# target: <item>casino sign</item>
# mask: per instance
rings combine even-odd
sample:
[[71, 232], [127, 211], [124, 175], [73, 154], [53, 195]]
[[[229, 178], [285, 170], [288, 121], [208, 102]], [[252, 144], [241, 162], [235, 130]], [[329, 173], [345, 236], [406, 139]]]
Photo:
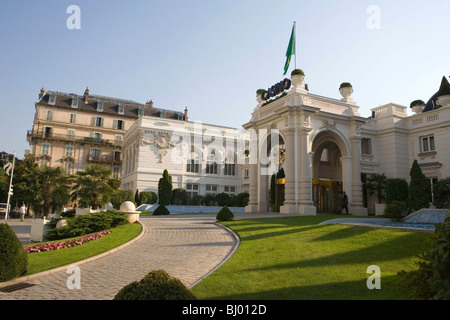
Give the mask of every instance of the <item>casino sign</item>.
[[261, 99], [263, 100], [267, 100], [278, 95], [291, 87], [291, 80], [287, 78], [285, 78], [285, 79], [277, 83], [266, 90], [262, 90], [261, 95]]

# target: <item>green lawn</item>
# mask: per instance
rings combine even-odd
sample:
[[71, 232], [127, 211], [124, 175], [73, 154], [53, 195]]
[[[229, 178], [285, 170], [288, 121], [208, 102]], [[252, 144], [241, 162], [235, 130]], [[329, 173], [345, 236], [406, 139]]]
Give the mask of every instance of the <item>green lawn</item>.
[[138, 223], [123, 225], [110, 229], [111, 233], [99, 239], [71, 248], [28, 254], [28, 270], [27, 275], [36, 273], [55, 268], [77, 262], [102, 253], [119, 246], [131, 240], [140, 234], [142, 226]]
[[[418, 268], [415, 264], [420, 254], [430, 248], [431, 233], [411, 232], [387, 229], [338, 225], [317, 225], [322, 221], [336, 218], [336, 216], [315, 216], [311, 217], [292, 217], [239, 220], [223, 223], [239, 235], [241, 243], [235, 255], [222, 266], [192, 289], [198, 299], [241, 299], [245, 300], [270, 299], [408, 299], [407, 295], [398, 288], [398, 284], [401, 279], [396, 273], [403, 269], [409, 271]], [[367, 278], [372, 274], [365, 273], [370, 265], [378, 265], [381, 270], [381, 290], [369, 290], [366, 285]]]

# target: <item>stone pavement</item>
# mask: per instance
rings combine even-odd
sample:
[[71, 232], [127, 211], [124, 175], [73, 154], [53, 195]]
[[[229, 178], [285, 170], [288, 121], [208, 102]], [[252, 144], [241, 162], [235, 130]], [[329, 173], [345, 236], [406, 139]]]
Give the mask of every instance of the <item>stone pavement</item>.
[[[68, 289], [68, 279], [74, 277], [76, 273], [70, 273], [66, 266], [41, 274], [17, 279], [7, 283], [28, 283], [34, 285], [29, 287], [7, 293], [0, 291], [0, 300], [111, 300], [121, 288], [134, 281], [139, 281], [152, 270], [163, 269], [173, 276], [181, 280], [186, 286], [191, 287], [210, 273], [231, 257], [239, 244], [239, 238], [229, 230], [215, 223], [215, 214], [194, 214], [187, 215], [153, 216], [139, 218], [143, 226], [143, 231], [138, 239], [120, 249], [116, 249], [111, 253], [85, 261], [75, 263], [79, 269], [80, 289]], [[276, 216], [285, 216], [278, 213], [247, 214], [236, 213], [234, 219]], [[26, 242], [26, 232], [25, 226], [30, 222], [11, 222], [13, 229], [20, 231], [22, 240]], [[6, 283], [0, 284], [0, 290]]]

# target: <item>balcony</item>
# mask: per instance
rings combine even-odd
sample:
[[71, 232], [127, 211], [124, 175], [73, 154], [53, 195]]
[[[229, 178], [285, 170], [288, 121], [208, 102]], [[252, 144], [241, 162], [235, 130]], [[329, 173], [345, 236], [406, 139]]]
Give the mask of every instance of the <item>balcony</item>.
[[115, 164], [121, 164], [121, 157], [120, 155], [118, 156], [113, 153], [114, 154], [98, 154], [92, 153], [94, 154], [89, 154], [87, 158], [87, 161], [91, 163], [96, 163]]
[[83, 144], [94, 144], [108, 146], [121, 146], [122, 141], [116, 140], [112, 140], [102, 139], [94, 137], [85, 137], [73, 135], [63, 134], [57, 134], [50, 132], [44, 131], [36, 132], [38, 131], [27, 130], [27, 138], [31, 141], [39, 139], [53, 140], [60, 141], [69, 141], [78, 143]]

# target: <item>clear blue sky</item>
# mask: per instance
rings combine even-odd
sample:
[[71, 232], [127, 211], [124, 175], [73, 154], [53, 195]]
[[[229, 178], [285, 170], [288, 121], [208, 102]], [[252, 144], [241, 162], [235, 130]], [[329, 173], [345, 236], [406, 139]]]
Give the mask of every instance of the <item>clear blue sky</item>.
[[[415, 99], [427, 100], [438, 90], [442, 76], [450, 76], [450, 24], [448, 19], [450, 0], [397, 0], [249, 1], [243, 0], [185, 1], [113, 0], [80, 1], [52, 0], [2, 1], [0, 16], [0, 109], [0, 149], [10, 153], [15, 150], [20, 158], [28, 147], [26, 132], [32, 128], [36, 100], [41, 87], [50, 90], [82, 94], [88, 85], [91, 93], [133, 100], [143, 103], [151, 98], [157, 107], [182, 111], [188, 106], [190, 120], [239, 128], [248, 121], [256, 103], [256, 89], [267, 87], [283, 79], [285, 56], [293, 21], [297, 21], [297, 67], [305, 71], [311, 93], [340, 99], [338, 88], [341, 82], [352, 82], [354, 89], [353, 98], [357, 101], [362, 116], [370, 116], [370, 108], [394, 101], [407, 106]], [[81, 8], [81, 30], [69, 30], [66, 25], [68, 7], [74, 4]], [[370, 30], [366, 23], [371, 16], [366, 9], [375, 4], [380, 10], [380, 29]]]

